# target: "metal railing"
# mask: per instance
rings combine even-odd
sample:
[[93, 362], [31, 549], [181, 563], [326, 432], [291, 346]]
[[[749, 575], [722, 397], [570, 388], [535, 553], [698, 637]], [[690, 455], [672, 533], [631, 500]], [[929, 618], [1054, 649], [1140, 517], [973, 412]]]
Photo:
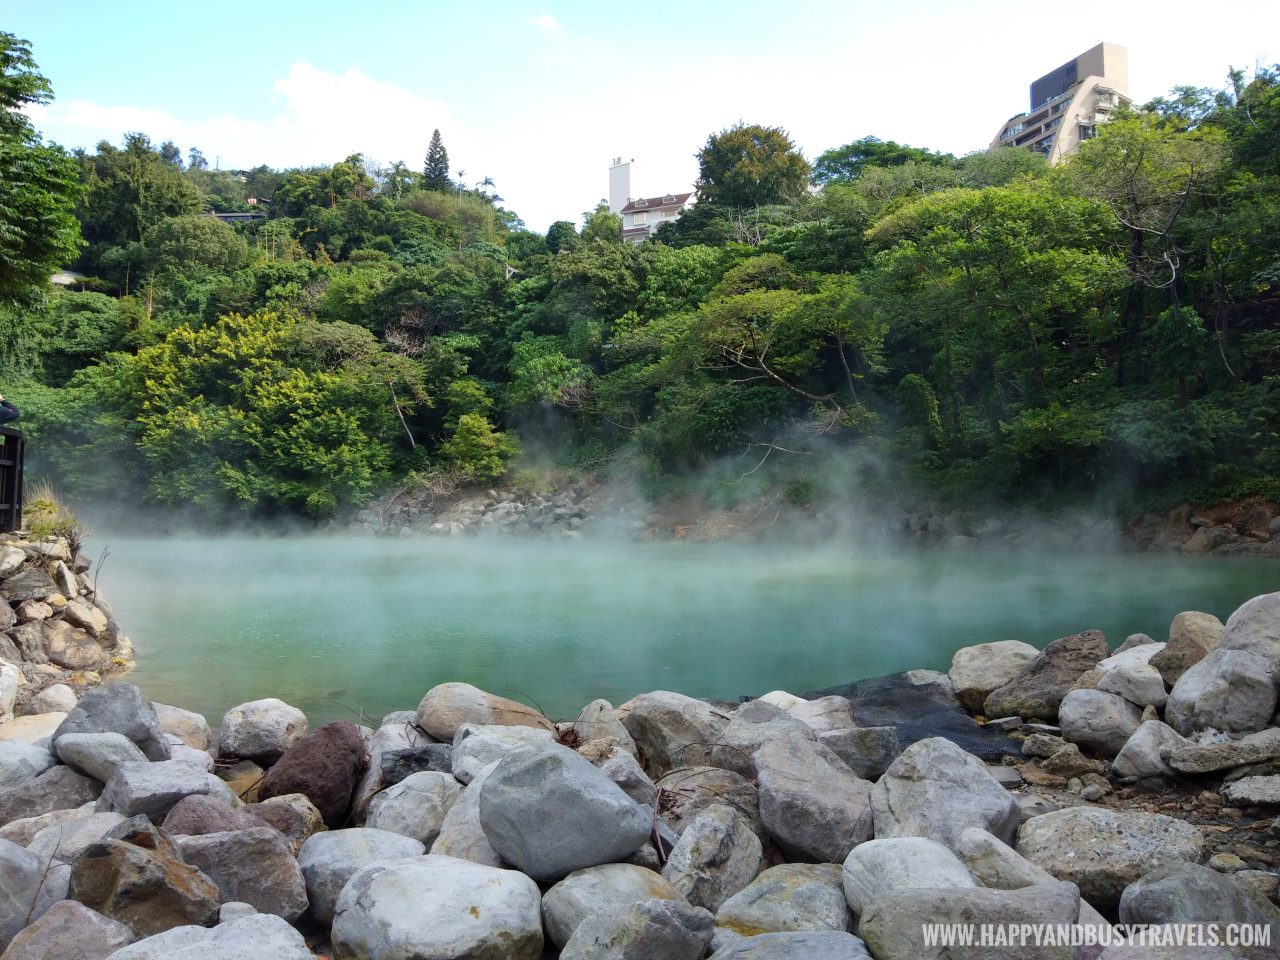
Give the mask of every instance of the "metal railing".
[[24, 462], [24, 439], [21, 430], [9, 427], [0, 427], [0, 532], [10, 532], [20, 529], [22, 525], [23, 470]]

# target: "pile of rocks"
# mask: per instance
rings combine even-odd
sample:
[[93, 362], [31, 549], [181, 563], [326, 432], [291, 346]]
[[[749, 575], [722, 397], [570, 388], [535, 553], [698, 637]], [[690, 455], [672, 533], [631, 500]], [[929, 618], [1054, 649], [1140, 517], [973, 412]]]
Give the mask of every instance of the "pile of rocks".
[[77, 689], [100, 682], [104, 674], [126, 670], [132, 665], [133, 651], [89, 573], [91, 562], [62, 536], [30, 541], [14, 534], [0, 535], [0, 723], [12, 718], [16, 710], [35, 702], [34, 714], [47, 709], [69, 710], [75, 705]]
[[1275, 504], [1268, 501], [1248, 500], [1224, 504], [1208, 509], [1196, 509], [1192, 504], [1180, 504], [1164, 514], [1153, 513], [1143, 516], [1131, 527], [1130, 536], [1140, 547], [1155, 551], [1177, 551], [1190, 554], [1246, 555], [1280, 557], [1280, 513]]
[[[198, 715], [150, 701], [123, 682], [92, 689], [67, 713], [41, 714], [0, 746], [0, 960], [301, 958], [539, 960], [914, 960], [1030, 956], [1025, 950], [928, 945], [924, 924], [1158, 924], [1206, 921], [1262, 924], [1280, 942], [1274, 874], [1208, 858], [1212, 839], [1189, 819], [1110, 806], [1127, 750], [1135, 765], [1163, 763], [1150, 777], [1220, 777], [1225, 769], [1248, 772], [1222, 788], [1262, 805], [1280, 755], [1280, 731], [1272, 726], [1280, 664], [1280, 593], [1242, 606], [1218, 635], [1204, 616], [1183, 615], [1167, 645], [1134, 638], [1114, 655], [1096, 631], [1065, 638], [1041, 652], [1014, 643], [983, 645], [958, 652], [950, 677], [913, 671], [911, 682], [954, 687], [955, 701], [982, 709], [1024, 737], [1022, 769], [985, 763], [946, 736], [893, 737], [859, 724], [856, 703], [838, 695], [805, 700], [779, 691], [742, 704], [711, 703], [664, 690], [643, 694], [618, 707], [598, 699], [565, 724], [465, 683], [445, 683], [428, 690], [416, 710], [390, 714], [376, 730], [338, 721], [310, 731], [305, 715], [277, 699], [241, 704], [224, 714], [216, 734]], [[1117, 948], [1043, 947], [1037, 959], [1167, 957]], [[1023, 778], [1069, 778], [1079, 783], [1049, 804]], [[1270, 947], [1231, 955], [1273, 957]], [[1163, 671], [1179, 673], [1169, 693]]]

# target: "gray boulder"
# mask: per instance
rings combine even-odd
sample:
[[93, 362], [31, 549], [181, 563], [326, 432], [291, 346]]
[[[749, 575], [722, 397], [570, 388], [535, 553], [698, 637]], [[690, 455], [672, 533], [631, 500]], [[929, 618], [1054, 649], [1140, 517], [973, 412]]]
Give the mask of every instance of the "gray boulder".
[[222, 901], [239, 901], [251, 904], [260, 912], [274, 914], [291, 923], [303, 915], [308, 905], [306, 886], [298, 863], [294, 858], [288, 842], [279, 831], [267, 826], [244, 830], [174, 838], [183, 859], [203, 873], [216, 884]]
[[114, 813], [92, 813], [64, 820], [40, 830], [27, 845], [27, 849], [40, 857], [70, 864], [90, 845], [99, 841], [114, 827], [126, 818]]
[[977, 886], [965, 864], [949, 849], [936, 841], [921, 837], [901, 837], [897, 838], [872, 840], [853, 849], [844, 862], [842, 870], [843, 887], [849, 907], [859, 916], [863, 915], [874, 901], [885, 894], [906, 888], [968, 889]]
[[307, 719], [301, 711], [276, 698], [267, 698], [237, 705], [224, 713], [219, 732], [219, 753], [224, 757], [236, 757], [274, 764], [291, 746], [303, 739], [308, 731]]
[[434, 842], [449, 810], [462, 792], [462, 787], [451, 774], [436, 772], [420, 772], [412, 775], [375, 796], [370, 804], [366, 820], [366, 826], [413, 838], [428, 847]]
[[120, 765], [104, 787], [97, 808], [100, 812], [113, 811], [128, 817], [140, 814], [147, 816], [156, 822], [162, 822], [174, 805], [185, 797], [195, 795], [208, 795], [226, 786], [215, 777], [179, 760], [169, 760], [161, 762], [127, 762]]
[[166, 735], [175, 736], [192, 749], [204, 751], [209, 749], [214, 743], [211, 729], [206, 719], [200, 714], [177, 707], [158, 703], [152, 703], [161, 729]]
[[0, 741], [0, 792], [22, 781], [35, 778], [57, 764], [57, 758], [43, 748], [21, 741]]
[[832, 751], [860, 778], [873, 781], [879, 778], [901, 753], [903, 749], [897, 728], [892, 726], [873, 726], [826, 730], [818, 734], [818, 742]]
[[1224, 627], [1220, 620], [1211, 614], [1193, 611], [1178, 613], [1170, 625], [1168, 645], [1150, 659], [1150, 665], [1158, 671], [1168, 686], [1173, 686], [1188, 669], [1200, 661], [1211, 651], [1218, 648], [1223, 643]]
[[135, 685], [119, 682], [88, 690], [58, 727], [52, 738], [55, 749], [59, 739], [67, 734], [118, 733], [134, 742], [148, 759], [155, 761], [167, 760], [170, 756], [169, 746], [152, 705]]
[[1272, 662], [1247, 651], [1221, 648], [1211, 652], [1182, 675], [1171, 692], [1165, 711], [1166, 722], [1185, 736], [1207, 728], [1240, 734], [1258, 732], [1268, 725], [1276, 710], [1277, 694]]
[[763, 846], [748, 822], [729, 805], [716, 804], [706, 808], [687, 826], [667, 858], [661, 874], [692, 904], [714, 912], [730, 897], [746, 887], [760, 872]]
[[768, 835], [760, 824], [758, 790], [749, 780], [731, 771], [710, 767], [690, 767], [672, 771], [657, 782], [656, 786], [662, 794], [662, 818], [677, 833], [682, 832], [702, 810], [714, 804], [723, 803], [731, 806], [743, 816], [762, 840], [766, 840]]
[[622, 722], [618, 710], [607, 700], [597, 699], [585, 706], [570, 727], [583, 742], [612, 738], [618, 742], [621, 748], [633, 756], [637, 755], [636, 744]]
[[948, 675], [957, 697], [966, 708], [974, 712], [981, 712], [987, 696], [993, 691], [1014, 681], [1041, 653], [1036, 648], [1020, 641], [1006, 640], [969, 646], [955, 652]]
[[31, 922], [38, 919], [56, 902], [64, 898], [67, 890], [67, 881], [65, 869], [56, 876], [46, 874], [46, 860], [7, 840], [0, 840], [0, 953], [18, 933]]
[[408, 958], [490, 958], [506, 960], [537, 960], [542, 955], [543, 939], [539, 891], [532, 879], [515, 871], [501, 870], [447, 857], [431, 855], [423, 857], [372, 863], [355, 872], [338, 897], [331, 934], [334, 960], [404, 960]]
[[560, 960], [702, 960], [713, 934], [713, 917], [707, 910], [664, 899], [637, 901], [619, 910], [596, 913], [581, 923], [560, 954]]
[[1125, 661], [1107, 670], [1099, 680], [1097, 690], [1114, 694], [1139, 707], [1151, 706], [1162, 707], [1167, 700], [1168, 695], [1163, 678], [1155, 668], [1146, 663]]
[[439, 741], [452, 742], [459, 728], [465, 724], [485, 725], [526, 726], [554, 731], [554, 725], [534, 709], [522, 703], [492, 694], [466, 683], [451, 682], [439, 685], [429, 690], [420, 703], [416, 715], [417, 725]]
[[1226, 649], [1246, 651], [1262, 657], [1275, 664], [1280, 664], [1280, 592], [1258, 596], [1248, 601], [1236, 610], [1228, 620], [1223, 635], [1222, 646]]
[[660, 777], [679, 767], [703, 765], [710, 765], [711, 752], [730, 720], [729, 715], [705, 702], [672, 692], [658, 691], [640, 695], [619, 708], [623, 723], [639, 749], [643, 751], [652, 775]]
[[1150, 871], [1173, 861], [1199, 862], [1205, 855], [1205, 838], [1197, 828], [1181, 820], [1162, 815], [1136, 812], [1120, 812], [1098, 807], [1073, 807], [1034, 817], [1022, 825], [1016, 848], [1019, 854], [1059, 879], [1076, 883], [1082, 896], [1101, 911], [1114, 910], [1127, 886]]
[[1166, 724], [1157, 720], [1150, 720], [1143, 723], [1130, 737], [1112, 762], [1112, 774], [1123, 780], [1135, 780], [1152, 777], [1174, 777], [1174, 770], [1170, 764], [1170, 757], [1191, 743]]
[[853, 920], [843, 886], [840, 866], [833, 864], [782, 864], [763, 871], [745, 888], [725, 901], [717, 912], [716, 926], [737, 935], [750, 938], [762, 933], [808, 931], [846, 932], [853, 928]]
[[852, 705], [848, 699], [837, 695], [831, 695], [809, 700], [800, 700], [785, 708], [792, 717], [803, 722], [819, 735], [826, 732], [850, 729], [855, 727]]
[[1120, 922], [1127, 924], [1216, 924], [1223, 927], [1228, 924], [1243, 924], [1269, 926], [1272, 945], [1280, 941], [1280, 908], [1260, 897], [1234, 878], [1197, 864], [1174, 861], [1149, 872], [1126, 888], [1120, 900], [1119, 910]]
[[0, 724], [13, 718], [14, 705], [19, 688], [24, 684], [26, 679], [22, 672], [16, 665], [0, 658]]
[[1280, 760], [1280, 728], [1270, 727], [1256, 733], [1247, 735], [1239, 739], [1219, 742], [1196, 743], [1179, 737], [1177, 747], [1171, 751], [1168, 758], [1170, 766], [1183, 773], [1200, 774], [1228, 770], [1236, 767]]
[[133, 762], [149, 762], [147, 758], [136, 744], [122, 734], [113, 732], [98, 733], [65, 734], [57, 738], [54, 747], [60, 760], [72, 768], [105, 784], [121, 764]]
[[75, 707], [78, 701], [75, 693], [68, 685], [59, 683], [45, 688], [30, 699], [24, 709], [24, 715], [29, 716], [57, 712], [66, 714], [71, 712]]
[[15, 936], [3, 954], [4, 960], [103, 960], [116, 950], [133, 942], [135, 936], [127, 927], [71, 900], [63, 900], [53, 904], [42, 916]]
[[74, 808], [97, 799], [103, 789], [102, 784], [93, 778], [83, 776], [67, 766], [58, 764], [31, 778], [21, 780], [0, 791], [0, 826], [15, 820], [39, 816], [53, 811]]
[[1227, 801], [1235, 805], [1256, 806], [1280, 806], [1280, 775], [1244, 777], [1224, 786], [1221, 792]]
[[869, 838], [872, 832], [871, 784], [857, 776], [829, 749], [813, 741], [788, 736], [766, 742], [752, 755], [758, 786], [760, 822], [777, 844], [791, 859], [821, 862], [840, 862], [855, 845]]
[[523, 746], [505, 756], [485, 782], [480, 795], [480, 822], [492, 847], [509, 863], [539, 881], [556, 880], [582, 868], [621, 860], [638, 850], [647, 841], [651, 828], [651, 815], [639, 807], [621, 789], [584, 758], [563, 746], [552, 744], [537, 747]]
[[388, 722], [379, 727], [365, 744], [370, 757], [370, 762], [357, 785], [352, 801], [352, 815], [356, 823], [363, 823], [370, 803], [374, 795], [386, 786], [382, 778], [382, 759], [385, 755], [407, 749], [413, 749], [422, 744], [435, 741], [413, 723], [407, 722]]
[[710, 765], [728, 769], [747, 777], [754, 776], [753, 754], [765, 745], [779, 740], [816, 741], [816, 735], [811, 727], [778, 707], [761, 700], [753, 700], [740, 706], [721, 733], [716, 745], [711, 748]]
[[630, 864], [607, 864], [576, 871], [550, 888], [542, 898], [542, 918], [548, 937], [558, 947], [563, 947], [568, 943], [578, 926], [589, 917], [599, 913], [616, 914], [627, 905], [638, 901], [667, 900], [678, 902], [687, 906], [687, 902], [679, 890], [660, 875], [646, 868]]
[[538, 744], [549, 744], [555, 740], [551, 730], [542, 727], [463, 724], [456, 730], [451, 759], [451, 774], [465, 785], [483, 768], [497, 762], [519, 746]]
[[871, 960], [863, 941], [850, 933], [830, 931], [766, 933], [737, 940], [724, 946], [712, 954], [710, 960]]
[[503, 862], [486, 837], [480, 822], [480, 795], [484, 782], [496, 767], [496, 763], [479, 772], [459, 795], [449, 808], [440, 827], [438, 835], [430, 849], [431, 853], [465, 860], [493, 867], [503, 867]]
[[652, 807], [656, 798], [657, 788], [645, 772], [633, 754], [624, 749], [618, 741], [610, 737], [586, 742], [578, 748], [578, 752], [586, 758], [636, 802], [645, 807]]
[[354, 828], [321, 832], [310, 837], [303, 845], [298, 858], [298, 864], [305, 882], [310, 916], [325, 929], [331, 925], [337, 899], [346, 883], [356, 871], [373, 862], [422, 856], [425, 851], [422, 843], [409, 837], [372, 828]]
[[1017, 802], [979, 760], [943, 738], [935, 737], [919, 741], [906, 749], [875, 785], [871, 792], [876, 838], [881, 839], [894, 837], [925, 836], [950, 846], [965, 827], [978, 826], [1007, 842], [1012, 839], [1020, 819]]
[[1078, 744], [1081, 748], [1109, 756], [1116, 756], [1142, 723], [1139, 707], [1120, 696], [1095, 689], [1083, 689], [1070, 691], [1062, 700], [1059, 709], [1059, 722], [1064, 740]]
[[1018, 716], [1051, 720], [1056, 717], [1059, 704], [1081, 675], [1091, 670], [1110, 653], [1106, 639], [1100, 631], [1092, 630], [1058, 639], [1044, 649], [1026, 669], [1010, 682], [992, 691], [984, 701], [983, 712], [988, 717]]
[[137, 942], [110, 955], [110, 960], [260, 960], [315, 960], [302, 935], [281, 918], [270, 914], [255, 914], [230, 918], [211, 928], [196, 926], [177, 927]]

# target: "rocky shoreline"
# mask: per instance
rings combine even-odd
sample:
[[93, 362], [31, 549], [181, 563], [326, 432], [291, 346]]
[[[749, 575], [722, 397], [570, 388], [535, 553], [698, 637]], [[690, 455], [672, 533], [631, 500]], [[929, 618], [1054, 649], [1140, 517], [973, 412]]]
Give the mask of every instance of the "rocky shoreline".
[[[1239, 923], [1280, 943], [1280, 725], [1280, 592], [1250, 600], [1224, 624], [1206, 613], [1180, 613], [1163, 643], [1136, 634], [1114, 650], [1096, 630], [1058, 639], [1042, 651], [1013, 640], [958, 650], [948, 674], [915, 671], [797, 696], [779, 690], [739, 704], [701, 701], [670, 691], [646, 692], [617, 707], [598, 699], [568, 723], [463, 683], [442, 683], [374, 728], [336, 721], [312, 730], [302, 712], [275, 698], [233, 706], [214, 730], [202, 715], [152, 701], [126, 681], [95, 685], [85, 643], [99, 647], [97, 666], [124, 660], [129, 646], [69, 544], [7, 541], [1, 590], [12, 619], [0, 651], [0, 887], [0, 960], [235, 960], [249, 958], [588, 960], [793, 960], [1018, 957], [1056, 958], [1275, 957], [1275, 946], [1163, 950], [1106, 944], [1112, 924]], [[1105, 944], [993, 948], [925, 945], [922, 924], [1074, 924]]]

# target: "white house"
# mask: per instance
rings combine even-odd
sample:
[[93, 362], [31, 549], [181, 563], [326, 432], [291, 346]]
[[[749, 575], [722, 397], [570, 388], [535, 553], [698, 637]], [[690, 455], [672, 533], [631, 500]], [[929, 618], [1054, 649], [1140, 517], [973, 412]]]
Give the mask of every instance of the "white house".
[[623, 162], [621, 158], [615, 158], [609, 172], [609, 206], [611, 211], [620, 215], [622, 219], [622, 237], [625, 242], [640, 243], [650, 238], [662, 223], [675, 222], [693, 201], [693, 191], [646, 198], [633, 198], [630, 194], [630, 169], [633, 161]]

